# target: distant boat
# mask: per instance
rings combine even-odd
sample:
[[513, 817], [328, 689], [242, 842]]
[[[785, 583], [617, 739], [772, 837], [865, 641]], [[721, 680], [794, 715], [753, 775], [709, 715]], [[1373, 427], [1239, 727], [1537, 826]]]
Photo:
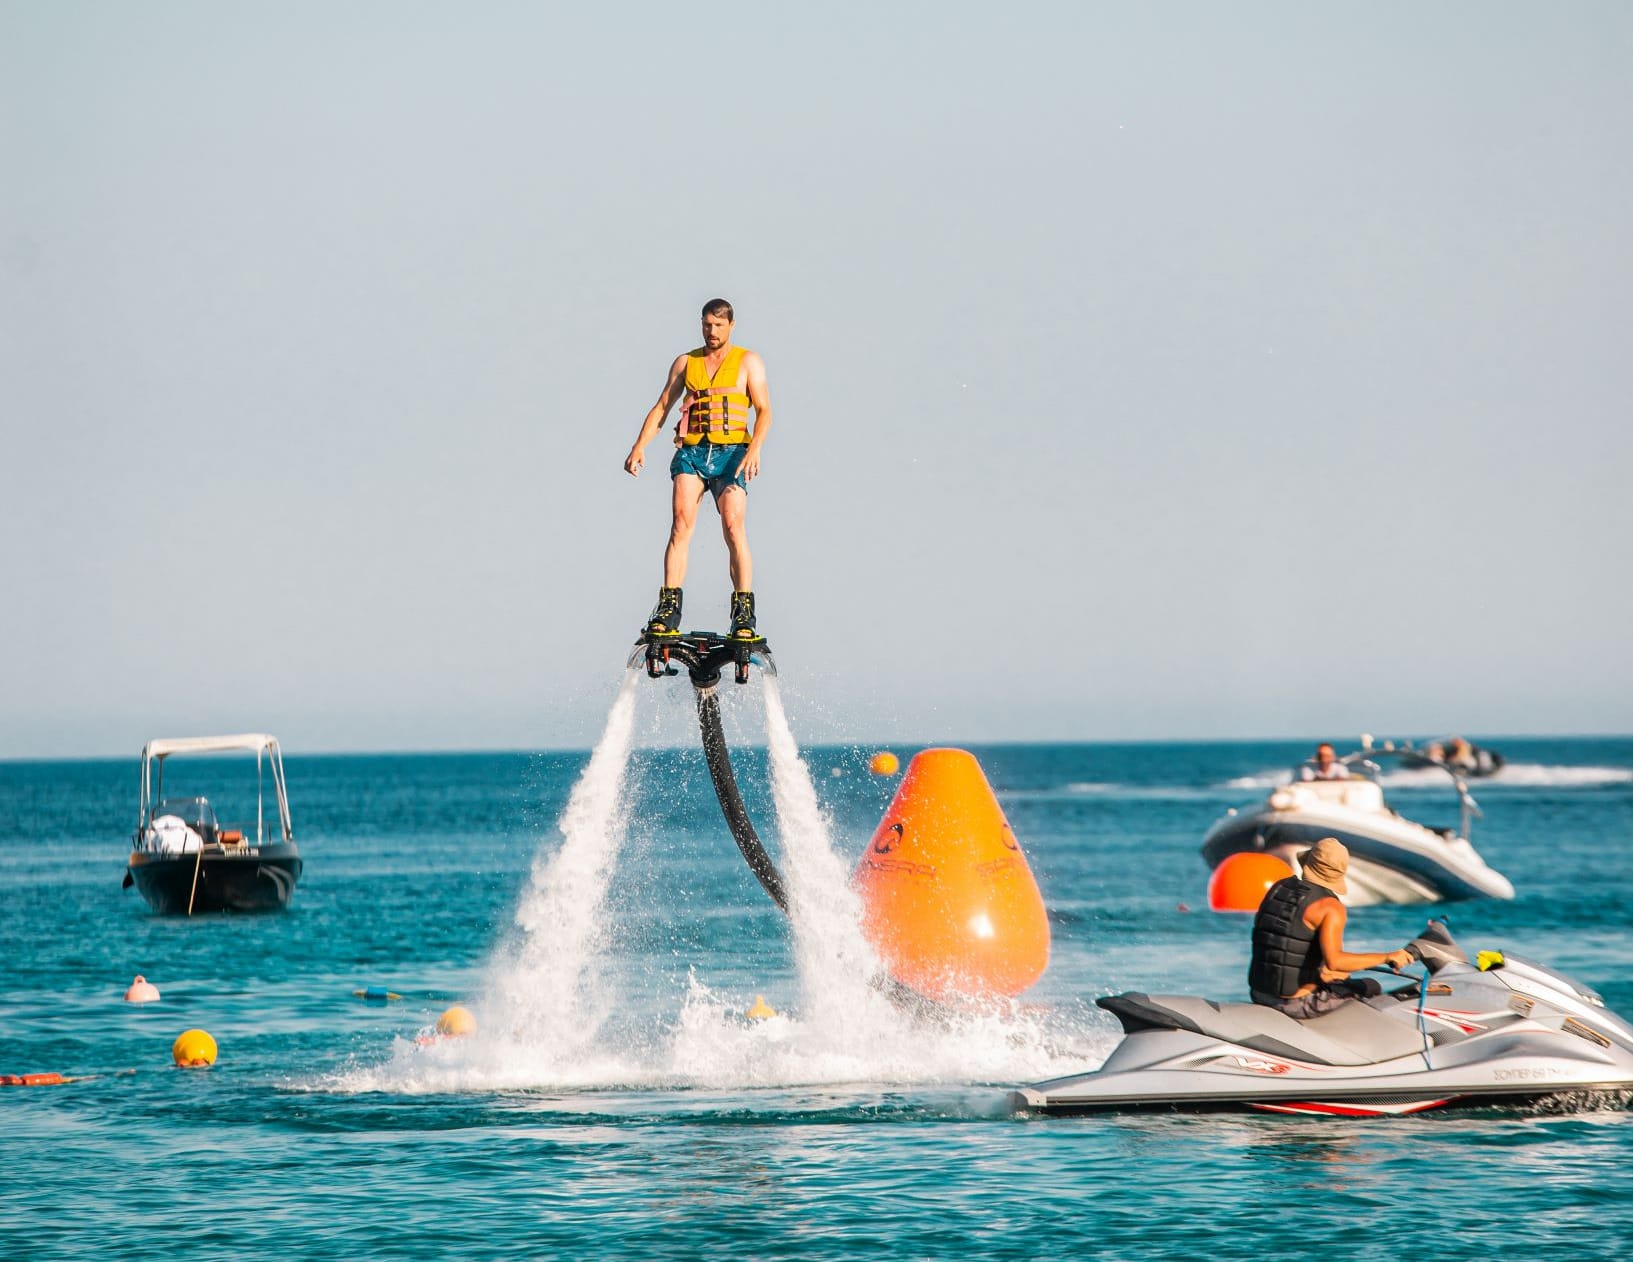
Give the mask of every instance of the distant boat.
[[1400, 749], [1402, 765], [1409, 768], [1444, 767], [1464, 777], [1481, 778], [1493, 775], [1504, 765], [1503, 756], [1498, 752], [1478, 746], [1460, 736], [1450, 736], [1416, 745], [1407, 741]]
[[[142, 752], [138, 823], [123, 885], [128, 889], [133, 883], [156, 913], [192, 915], [196, 912], [273, 910], [287, 906], [303, 868], [292, 830], [280, 750], [275, 738], [264, 734], [150, 740]], [[248, 752], [255, 754], [257, 785], [255, 821], [222, 825], [206, 797], [165, 797], [163, 787], [165, 760], [179, 754]], [[268, 821], [265, 814], [265, 781], [271, 779], [276, 818]]]
[[1471, 817], [1480, 813], [1462, 778], [1444, 764], [1424, 763], [1447, 771], [1457, 791], [1462, 813], [1457, 827], [1429, 827], [1405, 818], [1385, 804], [1376, 757], [1401, 757], [1403, 751], [1368, 748], [1337, 760], [1344, 774], [1335, 778], [1303, 778], [1306, 768], [1295, 769], [1291, 782], [1274, 788], [1258, 809], [1232, 810], [1214, 824], [1203, 839], [1202, 856], [1212, 868], [1234, 853], [1258, 851], [1278, 856], [1297, 872], [1297, 855], [1323, 837], [1336, 837], [1350, 851], [1349, 890], [1343, 901], [1350, 906], [1515, 897], [1512, 883], [1485, 863], [1469, 841]]

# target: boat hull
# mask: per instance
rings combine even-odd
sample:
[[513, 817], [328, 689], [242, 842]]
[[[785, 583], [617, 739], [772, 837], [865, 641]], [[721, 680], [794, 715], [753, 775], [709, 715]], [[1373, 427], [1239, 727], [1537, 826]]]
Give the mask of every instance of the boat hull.
[[1040, 1088], [1025, 1088], [1010, 1093], [1010, 1106], [1017, 1111], [1058, 1116], [1113, 1112], [1154, 1112], [1177, 1113], [1242, 1112], [1349, 1117], [1384, 1117], [1455, 1109], [1545, 1107], [1551, 1100], [1576, 1110], [1598, 1100], [1623, 1104], [1633, 1095], [1633, 1082], [1614, 1079], [1573, 1083], [1527, 1084], [1507, 1087], [1466, 1079], [1435, 1087], [1404, 1081], [1365, 1084], [1342, 1090], [1307, 1083], [1305, 1089], [1270, 1093], [1245, 1089], [1165, 1094], [1161, 1085], [1152, 1083], [1149, 1094], [1113, 1089], [1094, 1094], [1054, 1095]]
[[[1429, 1020], [1442, 1032], [1454, 1021], [1474, 1033], [1453, 1043], [1434, 1043], [1426, 1033], [1422, 1049], [1370, 1063], [1332, 1063], [1275, 1040], [1223, 1041], [1204, 1031], [1146, 1030], [1127, 1035], [1100, 1069], [1036, 1084], [1011, 1094], [1015, 1107], [1046, 1113], [1077, 1113], [1137, 1109], [1180, 1111], [1256, 1111], [1344, 1116], [1382, 1116], [1458, 1107], [1529, 1104], [1554, 1098], [1576, 1100], [1633, 1097], [1633, 1055], [1621, 1040], [1629, 1032], [1624, 1022], [1607, 1014], [1570, 1016], [1541, 1009], [1538, 1020], [1523, 1018], [1506, 1006], [1490, 1013], [1468, 1013], [1460, 996], [1453, 1013], [1431, 1007]], [[1410, 1026], [1416, 1005], [1404, 1004], [1392, 1033], [1397, 1052], [1417, 1034]], [[1589, 1031], [1591, 1021], [1597, 1027], [1575, 1039], [1564, 1034], [1561, 1025]], [[1321, 1020], [1299, 1023], [1308, 1032]]]
[[1399, 818], [1372, 818], [1337, 810], [1263, 810], [1229, 816], [1215, 824], [1203, 840], [1202, 854], [1211, 869], [1235, 852], [1271, 853], [1297, 870], [1296, 856], [1325, 837], [1336, 837], [1350, 851], [1349, 892], [1344, 901], [1351, 906], [1391, 903], [1401, 904], [1491, 898], [1508, 899], [1515, 895], [1510, 881], [1483, 863], [1468, 842]]
[[228, 911], [271, 911], [287, 907], [304, 864], [294, 844], [255, 847], [242, 854], [222, 853], [163, 855], [132, 853], [127, 873], [151, 908], [160, 915]]

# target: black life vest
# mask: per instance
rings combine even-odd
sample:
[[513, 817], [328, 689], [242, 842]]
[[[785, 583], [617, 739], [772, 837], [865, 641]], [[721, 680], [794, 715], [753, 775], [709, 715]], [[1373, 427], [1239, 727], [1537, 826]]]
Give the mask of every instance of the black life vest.
[[1294, 875], [1278, 881], [1266, 894], [1256, 914], [1252, 932], [1252, 956], [1248, 977], [1250, 993], [1255, 1002], [1271, 1002], [1292, 995], [1306, 984], [1319, 983], [1322, 956], [1316, 933], [1304, 921], [1305, 910], [1322, 899], [1336, 896], [1332, 890]]

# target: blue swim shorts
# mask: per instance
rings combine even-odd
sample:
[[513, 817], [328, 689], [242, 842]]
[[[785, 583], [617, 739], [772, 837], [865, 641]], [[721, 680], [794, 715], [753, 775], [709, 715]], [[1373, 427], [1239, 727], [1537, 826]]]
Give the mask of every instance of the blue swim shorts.
[[691, 446], [683, 445], [677, 449], [670, 466], [670, 474], [672, 478], [684, 473], [693, 475], [701, 479], [716, 498], [730, 487], [735, 486], [747, 491], [747, 483], [738, 471], [746, 454], [748, 444], [717, 445], [706, 440]]

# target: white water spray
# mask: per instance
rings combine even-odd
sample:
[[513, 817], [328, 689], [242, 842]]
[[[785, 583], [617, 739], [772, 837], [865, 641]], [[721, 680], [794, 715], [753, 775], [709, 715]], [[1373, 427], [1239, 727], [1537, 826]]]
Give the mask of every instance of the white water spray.
[[768, 751], [800, 998], [787, 1014], [760, 1023], [742, 1020], [747, 998], [716, 993], [696, 978], [709, 961], [699, 960], [673, 1014], [639, 1033], [609, 1019], [620, 1000], [609, 982], [607, 923], [616, 918], [606, 896], [628, 831], [626, 784], [640, 671], [631, 670], [613, 705], [603, 733], [560, 818], [561, 846], [537, 859], [515, 914], [515, 931], [493, 957], [476, 1035], [417, 1047], [400, 1041], [390, 1063], [347, 1073], [340, 1082], [346, 1089], [433, 1091], [517, 1087], [580, 1090], [600, 1087], [754, 1089], [820, 1084], [912, 1084], [1022, 1081], [1079, 1067], [1098, 1041], [1042, 1012], [1028, 1012], [1014, 1005], [927, 1020], [895, 1004], [877, 983], [885, 971], [861, 932], [861, 904], [790, 727], [775, 681], [763, 675]]
[[764, 688], [770, 770], [790, 905], [789, 912], [807, 1019], [840, 1030], [883, 1002], [872, 982], [882, 974], [882, 966], [860, 931], [862, 906], [850, 883], [849, 873], [832, 840], [830, 824], [819, 803], [809, 770], [800, 754], [774, 678], [765, 677]]
[[624, 787], [629, 758], [639, 670], [631, 668], [610, 711], [604, 732], [572, 791], [558, 826], [564, 842], [552, 855], [538, 857], [516, 913], [517, 936], [495, 960], [490, 977], [490, 1006], [499, 1009], [519, 1040], [590, 1043], [605, 1016], [603, 997], [589, 984], [593, 965], [604, 943], [605, 896], [626, 830]]
[[[826, 1078], [903, 1082], [967, 1081], [972, 1078], [1041, 1076], [1054, 1069], [1062, 1033], [1045, 1013], [1024, 1011], [1018, 1004], [999, 1004], [925, 1017], [902, 1007], [880, 986], [887, 972], [861, 932], [861, 902], [851, 885], [848, 868], [836, 849], [812, 779], [792, 734], [775, 680], [764, 679], [770, 762], [802, 996], [798, 1030], [790, 1041], [812, 1067], [820, 1065]], [[1072, 1055], [1082, 1055], [1082, 1041], [1068, 1033]]]

